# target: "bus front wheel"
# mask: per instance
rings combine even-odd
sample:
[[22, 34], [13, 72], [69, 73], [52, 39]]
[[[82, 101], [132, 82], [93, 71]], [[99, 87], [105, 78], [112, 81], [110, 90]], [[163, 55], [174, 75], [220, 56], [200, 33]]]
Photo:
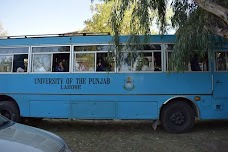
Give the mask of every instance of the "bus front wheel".
[[6, 101], [2, 101], [1, 103], [0, 101], [0, 114], [13, 121], [18, 122], [19, 122], [20, 118], [19, 111], [15, 104], [11, 103], [13, 102]]
[[195, 115], [193, 110], [191, 106], [187, 103], [179, 101], [175, 101], [175, 102], [169, 104], [164, 107], [161, 112], [161, 122], [163, 127], [167, 132], [172, 133], [182, 133], [190, 131], [193, 127], [195, 122]]

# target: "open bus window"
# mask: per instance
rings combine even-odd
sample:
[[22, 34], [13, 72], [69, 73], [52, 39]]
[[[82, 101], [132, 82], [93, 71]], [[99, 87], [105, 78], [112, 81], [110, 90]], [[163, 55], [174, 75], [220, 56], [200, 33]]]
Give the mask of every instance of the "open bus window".
[[152, 52], [144, 53], [138, 52], [140, 53], [136, 53], [134, 58], [132, 59], [134, 59], [133, 63], [133, 67], [132, 70], [135, 71], [154, 71], [154, 67], [153, 63], [154, 59], [153, 60]]
[[154, 71], [162, 71], [162, 65], [161, 56], [161, 52], [154, 52], [154, 62], [153, 60], [154, 67]]
[[93, 53], [74, 53], [74, 64], [73, 68], [74, 72], [87, 71], [95, 71], [95, 54]]
[[69, 60], [70, 56], [69, 58], [70, 54], [68, 53], [59, 53], [57, 54], [53, 54], [53, 58], [52, 69], [53, 72], [69, 72]]
[[9, 55], [0, 55], [0, 72], [12, 72], [12, 64], [13, 56]]
[[113, 58], [113, 54], [111, 53], [97, 53], [96, 66], [96, 70], [97, 72], [108, 71], [114, 71], [115, 67], [115, 60]]
[[13, 62], [13, 72], [27, 72], [28, 64], [28, 54], [16, 54], [18, 55], [14, 55]]
[[226, 52], [216, 52], [216, 71], [228, 71], [228, 53]]
[[189, 71], [209, 71], [208, 54], [207, 52], [204, 54], [205, 55], [200, 57], [196, 54], [194, 54], [191, 59], [188, 67]]

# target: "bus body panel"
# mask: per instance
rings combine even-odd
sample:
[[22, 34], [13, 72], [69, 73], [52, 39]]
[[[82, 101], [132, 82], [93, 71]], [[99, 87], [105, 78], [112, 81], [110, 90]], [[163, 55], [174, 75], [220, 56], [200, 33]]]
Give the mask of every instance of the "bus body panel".
[[178, 98], [180, 97], [188, 99], [194, 103], [199, 113], [199, 119], [228, 119], [227, 111], [228, 105], [225, 99], [213, 99], [212, 95], [200, 95], [201, 101], [194, 101], [194, 95], [184, 95], [180, 96], [168, 95], [108, 95], [41, 95], [43, 96], [37, 95], [7, 94], [9, 96], [13, 97], [17, 102], [20, 108], [21, 116], [26, 117], [33, 117], [56, 118], [64, 118], [87, 119], [150, 119], [154, 120], [159, 118], [160, 109], [163, 105], [165, 101], [168, 101], [174, 98]]
[[215, 72], [214, 75], [214, 82], [213, 80], [214, 86], [214, 98], [217, 98], [222, 99], [220, 98], [224, 99], [223, 98], [227, 99], [226, 103], [227, 101], [228, 103], [228, 72]]
[[2, 82], [0, 88], [0, 93], [5, 93], [42, 94], [67, 94], [71, 95], [78, 94], [89, 94], [100, 95], [107, 94], [111, 95], [120, 94], [151, 95], [162, 95], [160, 94], [169, 95], [189, 95], [196, 94], [194, 95], [208, 94], [212, 94], [212, 84], [211, 86], [212, 78], [210, 72], [194, 73], [195, 72], [189, 73], [190, 72], [182, 73], [163, 73], [159, 72], [157, 73], [90, 73], [54, 74], [4, 74], [0, 75], [0, 78]]

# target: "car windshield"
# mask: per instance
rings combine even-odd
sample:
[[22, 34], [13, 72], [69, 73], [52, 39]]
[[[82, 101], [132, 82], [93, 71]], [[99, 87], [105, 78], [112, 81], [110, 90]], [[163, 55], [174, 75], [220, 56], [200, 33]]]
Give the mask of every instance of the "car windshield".
[[8, 123], [10, 121], [4, 117], [0, 114], [0, 127]]

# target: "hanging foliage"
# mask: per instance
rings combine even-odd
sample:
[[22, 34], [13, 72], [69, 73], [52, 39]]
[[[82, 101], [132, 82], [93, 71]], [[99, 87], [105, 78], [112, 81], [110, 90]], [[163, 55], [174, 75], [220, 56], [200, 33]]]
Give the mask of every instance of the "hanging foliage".
[[[201, 56], [205, 53], [206, 50], [211, 51], [216, 45], [221, 44], [223, 39], [228, 39], [228, 0], [172, 0], [170, 6], [173, 10], [174, 14], [172, 18], [172, 23], [173, 27], [177, 29], [176, 33], [177, 37], [176, 42], [174, 49], [175, 50], [172, 54], [171, 64], [178, 70], [183, 70], [193, 54], [197, 54]], [[151, 22], [155, 17], [150, 15], [150, 11], [157, 14], [157, 24], [160, 30], [160, 34], [165, 34], [167, 31], [167, 23], [165, 18], [167, 10], [170, 1], [166, 0], [115, 0], [111, 14], [111, 18], [112, 30], [114, 34], [114, 41], [116, 48], [117, 52], [122, 52], [121, 44], [119, 39], [121, 26], [125, 13], [128, 9], [132, 8], [133, 10], [130, 23], [130, 33], [131, 37], [128, 42], [130, 44], [138, 44], [146, 42], [147, 38], [139, 41], [136, 37], [139, 35], [145, 35], [145, 37], [149, 36], [151, 32], [150, 31]]]

